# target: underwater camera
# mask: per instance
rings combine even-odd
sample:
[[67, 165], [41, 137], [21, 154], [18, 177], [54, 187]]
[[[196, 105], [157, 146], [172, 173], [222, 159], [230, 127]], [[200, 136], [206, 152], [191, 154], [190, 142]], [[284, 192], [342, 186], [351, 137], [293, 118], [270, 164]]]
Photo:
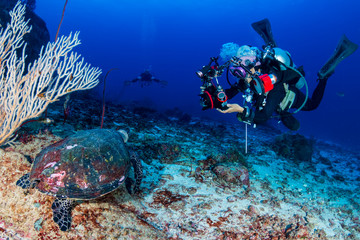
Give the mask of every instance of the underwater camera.
[[221, 86], [216, 87], [213, 85], [211, 86], [205, 87], [201, 86], [201, 93], [199, 94], [200, 98], [200, 103], [202, 107], [202, 111], [203, 110], [218, 108], [224, 110], [228, 108], [227, 105], [227, 97]]
[[[219, 65], [217, 61], [218, 59], [218, 57], [211, 57], [210, 60], [209, 64], [202, 67], [202, 69], [196, 72], [197, 76], [203, 80], [206, 81], [215, 77], [219, 69]], [[214, 62], [214, 66], [213, 64]]]
[[[252, 102], [252, 95], [260, 95], [264, 96], [267, 92], [273, 89], [273, 85], [277, 82], [277, 77], [273, 74], [267, 74], [257, 75], [256, 73], [252, 73], [245, 65], [241, 64], [240, 59], [235, 57], [221, 65], [217, 63], [218, 58], [212, 57], [208, 65], [203, 66], [202, 69], [196, 72], [197, 75], [202, 81], [201, 91], [199, 95], [200, 97], [200, 103], [203, 110], [218, 108], [222, 110], [227, 110], [227, 102], [228, 98], [225, 92], [218, 82], [218, 78], [222, 75], [225, 69], [227, 69], [227, 80], [230, 86], [236, 88], [241, 92], [245, 93], [248, 102]], [[233, 84], [230, 83], [228, 73], [230, 72], [237, 80], [237, 82]], [[245, 77], [251, 77], [251, 81], [248, 83]]]
[[[199, 93], [200, 99], [200, 103], [202, 107], [202, 110], [218, 108], [223, 110], [227, 109], [227, 97], [223, 89], [218, 82], [217, 77], [220, 77], [226, 67], [228, 67], [229, 63], [225, 63], [224, 65], [219, 65], [217, 61], [219, 57], [211, 57], [209, 64], [202, 67], [202, 69], [196, 72], [197, 76], [202, 80], [203, 84], [200, 88], [201, 90], [200, 95]], [[213, 81], [214, 78], [216, 81], [216, 85]]]

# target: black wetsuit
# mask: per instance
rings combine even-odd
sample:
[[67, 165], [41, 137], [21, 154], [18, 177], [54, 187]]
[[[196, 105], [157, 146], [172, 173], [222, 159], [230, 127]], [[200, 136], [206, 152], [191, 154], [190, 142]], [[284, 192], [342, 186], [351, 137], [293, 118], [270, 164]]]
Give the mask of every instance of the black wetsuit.
[[[283, 82], [292, 83], [296, 83], [300, 78], [298, 73], [291, 69], [281, 71], [274, 68], [270, 68], [267, 73], [274, 73], [277, 77], [277, 83], [274, 84], [274, 88], [267, 93], [265, 106], [262, 106], [263, 99], [259, 100], [259, 96], [255, 96], [253, 107], [256, 106], [252, 109], [250, 109], [251, 113], [244, 112], [240, 114], [239, 118], [255, 124], [262, 124], [272, 117], [274, 113], [277, 113], [280, 117], [285, 126], [292, 130], [297, 130], [300, 126], [299, 122], [295, 119], [293, 115], [288, 113], [288, 111], [280, 111], [280, 104], [286, 96], [286, 91]], [[301, 110], [304, 111], [310, 111], [316, 109], [319, 105], [322, 99], [325, 90], [327, 79], [320, 80], [310, 99], [310, 96]], [[306, 95], [293, 85], [289, 83], [289, 89], [295, 93], [295, 98], [291, 108], [298, 109], [303, 105]], [[241, 90], [238, 86], [234, 86], [224, 91], [230, 100], [232, 98]]]

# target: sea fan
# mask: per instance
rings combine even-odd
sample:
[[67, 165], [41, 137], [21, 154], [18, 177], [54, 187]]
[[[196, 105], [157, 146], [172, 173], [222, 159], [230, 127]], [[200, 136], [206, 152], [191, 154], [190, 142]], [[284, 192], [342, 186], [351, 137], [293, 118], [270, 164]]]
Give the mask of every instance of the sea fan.
[[34, 11], [36, 7], [36, 0], [21, 0], [22, 4], [26, 5], [27, 9], [30, 9], [28, 10]]

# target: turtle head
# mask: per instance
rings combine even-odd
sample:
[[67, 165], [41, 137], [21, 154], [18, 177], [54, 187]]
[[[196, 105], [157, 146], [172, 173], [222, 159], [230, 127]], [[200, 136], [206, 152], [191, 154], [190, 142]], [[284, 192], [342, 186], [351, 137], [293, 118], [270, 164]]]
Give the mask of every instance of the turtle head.
[[21, 188], [26, 190], [25, 193], [26, 194], [28, 194], [29, 190], [30, 189], [34, 188], [40, 181], [40, 179], [35, 179], [31, 180], [29, 176], [30, 176], [28, 172], [27, 174], [23, 175], [16, 183], [17, 186], [21, 187]]

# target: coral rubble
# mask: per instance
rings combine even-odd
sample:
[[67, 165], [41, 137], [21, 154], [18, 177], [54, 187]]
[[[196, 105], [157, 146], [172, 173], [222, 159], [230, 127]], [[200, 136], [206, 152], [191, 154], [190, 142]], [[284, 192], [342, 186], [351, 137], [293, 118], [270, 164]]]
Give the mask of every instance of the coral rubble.
[[[166, 114], [148, 110], [147, 115], [136, 113], [124, 106], [108, 104], [105, 128], [124, 129], [129, 132], [129, 147], [138, 153], [144, 164], [144, 177], [140, 193], [130, 196], [123, 188], [102, 198], [82, 203], [73, 209], [73, 222], [70, 232], [61, 232], [52, 221], [51, 203], [54, 198], [30, 189], [27, 193], [15, 185], [16, 180], [31, 168], [24, 156], [29, 155], [33, 158], [43, 148], [76, 130], [100, 127], [100, 104], [90, 99], [76, 98], [73, 103], [75, 110], [64, 125], [61, 113], [61, 102], [50, 107], [48, 115], [56, 121], [42, 128], [23, 128], [15, 145], [0, 149], [0, 237], [14, 239], [335, 239], [360, 239], [359, 216], [360, 205], [359, 196], [359, 159], [357, 154], [333, 144], [310, 140], [300, 135], [281, 135], [276, 130], [264, 127], [253, 130], [249, 136], [248, 155], [241, 151], [244, 144], [243, 133], [237, 125], [201, 120], [195, 118], [187, 119], [185, 123], [178, 119], [166, 118]], [[280, 135], [274, 139], [274, 132]], [[295, 153], [304, 150], [306, 154]], [[85, 109], [77, 106], [90, 106]]]

